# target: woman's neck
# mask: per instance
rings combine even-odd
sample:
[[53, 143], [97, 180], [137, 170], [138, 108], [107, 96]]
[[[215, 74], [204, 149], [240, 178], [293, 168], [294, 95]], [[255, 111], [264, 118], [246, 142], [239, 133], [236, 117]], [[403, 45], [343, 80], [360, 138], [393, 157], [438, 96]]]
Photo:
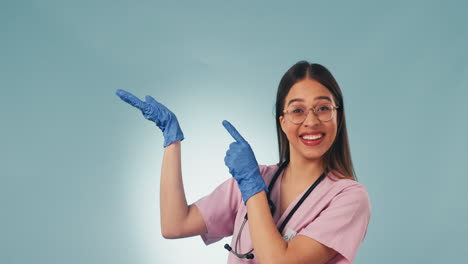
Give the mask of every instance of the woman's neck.
[[324, 170], [321, 159], [315, 160], [309, 160], [297, 158], [291, 155], [290, 160], [288, 165], [284, 176], [285, 180], [289, 181], [289, 182], [309, 184], [313, 182], [320, 177]]

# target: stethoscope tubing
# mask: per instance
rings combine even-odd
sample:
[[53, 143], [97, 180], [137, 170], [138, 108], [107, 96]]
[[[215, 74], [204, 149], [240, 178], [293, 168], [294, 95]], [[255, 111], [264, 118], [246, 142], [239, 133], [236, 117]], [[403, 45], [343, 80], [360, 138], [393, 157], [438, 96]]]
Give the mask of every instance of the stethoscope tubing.
[[[295, 213], [305, 200], [315, 188], [325, 177], [325, 173], [322, 174], [308, 189], [301, 198], [296, 204], [291, 211], [290, 211], [278, 230], [281, 235], [286, 225]], [[254, 249], [253, 248], [245, 254], [238, 253], [238, 245], [243, 228], [248, 219], [248, 215], [246, 212], [243, 222], [237, 235], [234, 251], [227, 243], [224, 247], [229, 251], [238, 257], [241, 258], [253, 259], [254, 255], [251, 253]], [[276, 206], [274, 204], [270, 199], [270, 195], [272, 191], [274, 185], [277, 179], [281, 173], [288, 164], [290, 160], [286, 160], [286, 161], [282, 163], [276, 172], [271, 181], [268, 188], [269, 192], [267, 195], [269, 205], [272, 216], [273, 216], [276, 210]]]

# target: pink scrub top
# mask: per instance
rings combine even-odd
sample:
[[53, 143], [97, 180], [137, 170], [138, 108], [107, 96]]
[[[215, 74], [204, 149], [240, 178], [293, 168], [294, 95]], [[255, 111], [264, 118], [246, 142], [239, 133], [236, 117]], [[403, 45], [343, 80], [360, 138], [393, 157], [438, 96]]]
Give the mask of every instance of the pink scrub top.
[[[363, 185], [355, 181], [347, 179], [340, 179], [331, 172], [315, 188], [294, 214], [285, 227], [282, 235], [287, 242], [297, 235], [303, 235], [311, 238], [335, 250], [338, 254], [327, 263], [339, 264], [352, 263], [356, 255], [358, 249], [366, 234], [371, 214], [371, 208], [367, 190]], [[232, 177], [220, 185], [210, 194], [198, 200], [195, 204], [201, 213], [206, 225], [208, 232], [200, 236], [206, 245], [219, 241], [225, 237], [232, 236], [231, 246], [234, 250], [238, 233], [246, 213], [246, 209], [236, 182]], [[299, 195], [289, 206], [281, 216], [279, 211], [280, 197], [280, 184], [283, 175], [283, 171], [279, 176], [270, 194], [270, 198], [277, 208], [273, 218], [278, 228], [295, 205], [299, 201], [303, 194]], [[242, 232], [238, 248], [238, 253], [246, 253], [253, 247], [250, 237], [248, 220]], [[260, 164], [260, 172], [268, 186], [279, 165], [265, 166]], [[228, 256], [228, 263], [258, 263], [258, 259], [241, 259], [227, 251]], [[333, 181], [330, 177], [338, 180]], [[225, 249], [221, 246], [220, 251]], [[251, 253], [255, 255], [255, 250]]]

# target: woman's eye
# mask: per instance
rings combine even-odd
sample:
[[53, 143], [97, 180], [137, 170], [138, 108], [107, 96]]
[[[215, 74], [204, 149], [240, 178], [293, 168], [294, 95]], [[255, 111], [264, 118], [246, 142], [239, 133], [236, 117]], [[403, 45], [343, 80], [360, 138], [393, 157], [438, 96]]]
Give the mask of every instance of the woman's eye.
[[317, 107], [317, 111], [321, 112], [326, 111], [330, 111], [331, 109], [331, 107], [326, 105], [322, 105], [322, 106]]
[[305, 111], [303, 109], [297, 108], [295, 109], [293, 109], [292, 112], [298, 114], [302, 113]]

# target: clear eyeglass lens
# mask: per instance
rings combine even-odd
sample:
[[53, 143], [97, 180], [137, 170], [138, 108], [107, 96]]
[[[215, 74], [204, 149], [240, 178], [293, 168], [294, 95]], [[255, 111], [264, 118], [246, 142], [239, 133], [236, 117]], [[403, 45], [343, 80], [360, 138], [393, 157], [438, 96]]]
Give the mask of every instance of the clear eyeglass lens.
[[[292, 122], [297, 123], [301, 123], [305, 120], [307, 116], [309, 111], [312, 111], [312, 109], [307, 109], [306, 107], [299, 105], [293, 105], [288, 108], [287, 112], [290, 117]], [[325, 122], [331, 120], [333, 116], [333, 106], [330, 104], [326, 103], [322, 103], [314, 107], [315, 113], [319, 120]]]

